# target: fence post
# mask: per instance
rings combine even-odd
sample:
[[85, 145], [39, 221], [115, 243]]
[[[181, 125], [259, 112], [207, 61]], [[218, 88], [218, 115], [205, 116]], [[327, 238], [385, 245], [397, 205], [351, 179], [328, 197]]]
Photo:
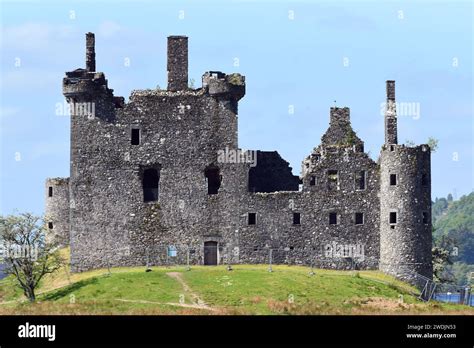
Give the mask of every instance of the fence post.
[[146, 268], [145, 272], [147, 272], [151, 271], [151, 269], [149, 265], [149, 247], [146, 247]]
[[229, 251], [229, 246], [226, 247], [227, 263], [227, 271], [232, 271], [233, 269], [231, 263], [231, 253]]
[[186, 271], [190, 271], [190, 249], [188, 245], [187, 250], [187, 264]]
[[271, 247], [269, 250], [269, 263], [268, 272], [273, 272], [272, 267], [272, 254], [273, 250]]
[[108, 275], [106, 276], [110, 276], [111, 275], [110, 264], [109, 256], [109, 252], [106, 248], [105, 251], [107, 265]]

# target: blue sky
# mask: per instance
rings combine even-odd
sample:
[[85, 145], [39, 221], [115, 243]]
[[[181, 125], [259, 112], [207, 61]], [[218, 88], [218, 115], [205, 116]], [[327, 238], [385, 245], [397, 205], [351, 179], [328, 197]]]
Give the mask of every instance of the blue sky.
[[473, 187], [473, 44], [473, 6], [471, 1], [296, 1], [234, 1], [223, 4], [219, 1], [65, 1], [41, 1], [2, 1], [1, 6], [1, 59], [0, 106], [1, 171], [0, 214], [22, 211], [43, 212], [44, 182], [45, 177], [69, 176], [69, 117], [56, 114], [57, 103], [63, 103], [61, 84], [64, 72], [85, 66], [85, 32], [96, 32], [97, 70], [104, 72], [116, 94], [128, 98], [132, 89], [166, 87], [166, 36], [171, 35], [189, 35], [189, 74], [200, 87], [201, 75], [207, 70], [220, 70], [227, 73], [238, 72], [246, 76], [247, 94], [239, 103], [239, 146], [248, 149], [277, 150], [292, 165], [294, 174], [299, 174], [301, 161], [317, 145], [329, 122], [329, 108], [334, 105], [351, 107], [351, 123], [373, 158], [377, 159], [384, 136], [380, 106], [385, 97], [385, 80], [396, 79], [396, 101], [420, 106], [420, 114], [399, 116], [399, 142], [412, 141], [423, 144], [431, 136], [439, 139], [439, 150], [432, 155], [433, 199], [454, 192], [457, 197], [472, 191]]

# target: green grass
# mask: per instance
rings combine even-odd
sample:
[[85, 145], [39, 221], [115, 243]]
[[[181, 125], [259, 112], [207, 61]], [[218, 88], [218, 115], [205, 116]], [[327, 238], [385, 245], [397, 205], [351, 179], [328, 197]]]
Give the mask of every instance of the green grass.
[[[96, 270], [67, 276], [67, 269], [46, 278], [39, 289], [37, 303], [28, 303], [9, 277], [0, 282], [0, 314], [444, 314], [474, 314], [474, 309], [464, 306], [435, 302], [425, 303], [418, 301], [411, 286], [376, 271], [360, 271], [356, 273], [347, 271], [317, 270], [315, 275], [309, 275], [309, 268], [298, 266], [274, 266], [271, 274], [265, 265], [235, 265], [233, 271], [227, 271], [225, 266], [193, 266], [190, 272], [181, 267], [170, 268], [154, 267], [152, 272], [145, 272], [144, 267], [122, 268], [113, 268], [110, 275], [106, 270]], [[177, 272], [190, 289], [186, 292], [179, 280], [167, 275], [171, 272]], [[205, 302], [196, 306], [198, 298]]]

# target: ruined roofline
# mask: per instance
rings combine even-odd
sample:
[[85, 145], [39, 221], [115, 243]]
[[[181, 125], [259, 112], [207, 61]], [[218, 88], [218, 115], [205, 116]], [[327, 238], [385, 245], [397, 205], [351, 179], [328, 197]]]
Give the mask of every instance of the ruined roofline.
[[395, 152], [413, 152], [411, 153], [420, 152], [431, 152], [431, 147], [427, 144], [421, 144], [410, 146], [411, 145], [401, 144], [383, 144], [382, 146], [382, 150], [380, 151], [390, 151], [388, 150]]
[[[237, 100], [241, 99], [245, 94], [245, 77], [237, 73], [226, 74], [219, 71], [209, 71], [204, 73], [202, 77], [202, 87], [196, 88], [189, 87], [188, 80], [188, 37], [180, 35], [168, 36], [167, 61], [167, 76], [168, 84], [167, 89], [137, 89], [131, 91], [129, 98], [131, 101], [134, 97], [147, 96], [165, 96], [169, 97], [190, 95], [191, 96], [200, 96], [206, 93], [213, 96], [228, 97]], [[95, 37], [94, 33], [88, 32], [86, 35], [86, 51], [85, 68], [80, 68], [66, 72], [66, 76], [63, 80], [63, 94], [67, 97], [76, 97], [92, 95], [104, 90], [113, 96], [113, 89], [109, 88], [107, 80], [104, 73], [96, 71], [95, 50]], [[126, 103], [122, 100], [119, 107], [123, 107]]]

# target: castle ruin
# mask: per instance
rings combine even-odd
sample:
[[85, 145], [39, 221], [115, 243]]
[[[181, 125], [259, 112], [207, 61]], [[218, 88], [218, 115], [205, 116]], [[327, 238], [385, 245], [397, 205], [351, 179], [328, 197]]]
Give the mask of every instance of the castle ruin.
[[[364, 143], [352, 129], [349, 108], [331, 107], [329, 126], [319, 145], [303, 160], [301, 176], [294, 176], [288, 163], [275, 151], [242, 151], [238, 146], [237, 122], [239, 100], [245, 95], [245, 79], [243, 75], [209, 71], [202, 76], [202, 88], [193, 89], [188, 86], [188, 38], [184, 36], [168, 36], [168, 85], [166, 90], [134, 90], [127, 103], [109, 88], [104, 73], [96, 71], [94, 33], [86, 35], [86, 67], [66, 73], [63, 83], [63, 93], [71, 108], [70, 178], [46, 179], [46, 213], [51, 231], [63, 245], [71, 245], [71, 270], [78, 272], [106, 266], [133, 266], [168, 262], [155, 250], [164, 246], [177, 246], [176, 262], [186, 262], [192, 248], [191, 264], [266, 263], [269, 249], [275, 250], [273, 262], [312, 265], [323, 268], [348, 269], [356, 262], [359, 269], [377, 269], [398, 276], [401, 265], [427, 277], [432, 278], [431, 249], [431, 195], [430, 150], [428, 144], [411, 147], [398, 144], [394, 81], [386, 81], [387, 101], [385, 115], [385, 140], [377, 163], [364, 150]], [[363, 258], [337, 253], [339, 246], [353, 246], [363, 252]], [[179, 252], [179, 246], [187, 246], [188, 253]]]

